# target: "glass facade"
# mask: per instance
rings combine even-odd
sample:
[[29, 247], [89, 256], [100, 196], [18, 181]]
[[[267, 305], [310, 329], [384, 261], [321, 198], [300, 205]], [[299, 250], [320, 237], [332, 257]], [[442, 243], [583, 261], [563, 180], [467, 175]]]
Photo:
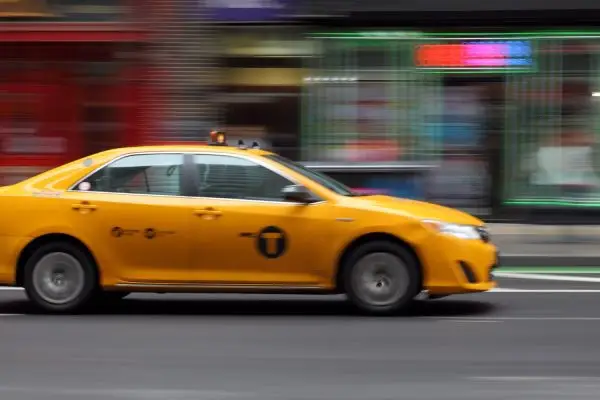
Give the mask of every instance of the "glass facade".
[[311, 161], [356, 163], [377, 161], [399, 164], [427, 163], [433, 167], [425, 191], [430, 199], [444, 198], [447, 204], [452, 196], [478, 198], [479, 204], [494, 202], [498, 205], [538, 205], [543, 204], [600, 206], [600, 154], [598, 150], [600, 113], [599, 58], [600, 32], [535, 32], [492, 34], [477, 33], [363, 32], [314, 34], [311, 39], [318, 43], [319, 55], [308, 60], [304, 88], [302, 136], [302, 159]]
[[504, 176], [505, 198], [509, 204], [555, 205], [600, 205], [600, 155], [598, 151], [600, 113], [599, 90], [600, 66], [599, 62], [600, 36], [591, 35], [586, 37], [541, 37], [536, 39], [536, 50], [537, 68], [536, 73], [508, 77], [506, 83], [504, 154]]
[[434, 112], [439, 105], [436, 101], [440, 86], [438, 76], [422, 74], [413, 67], [411, 48], [414, 42], [404, 38], [392, 39], [318, 36], [320, 55], [309, 60], [306, 68], [311, 72], [305, 78], [305, 95], [302, 146], [302, 158], [306, 160], [333, 161], [434, 161], [440, 152], [436, 129], [429, 130], [427, 135], [422, 134], [426, 116], [430, 112]]

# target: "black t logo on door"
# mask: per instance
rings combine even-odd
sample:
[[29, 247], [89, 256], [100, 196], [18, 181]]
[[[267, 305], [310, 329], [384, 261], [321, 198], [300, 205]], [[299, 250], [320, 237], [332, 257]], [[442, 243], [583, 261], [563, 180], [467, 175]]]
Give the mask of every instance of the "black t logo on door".
[[267, 258], [273, 259], [281, 257], [285, 252], [287, 248], [287, 239], [283, 230], [275, 226], [269, 226], [260, 231], [257, 237], [257, 246], [260, 254]]

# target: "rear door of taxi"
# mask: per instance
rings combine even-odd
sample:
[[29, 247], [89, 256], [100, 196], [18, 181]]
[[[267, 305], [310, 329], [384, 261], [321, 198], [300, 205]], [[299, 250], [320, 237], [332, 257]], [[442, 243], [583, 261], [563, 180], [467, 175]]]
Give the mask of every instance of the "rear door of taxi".
[[125, 155], [87, 177], [64, 195], [64, 216], [83, 241], [88, 243], [96, 256], [102, 259], [103, 277], [111, 277], [117, 281], [137, 283], [162, 282], [178, 282], [189, 278], [189, 231], [191, 218], [186, 198], [182, 196], [184, 184], [183, 163], [184, 155], [179, 153], [147, 153]]
[[231, 153], [200, 152], [193, 155], [193, 167], [196, 175], [193, 199], [192, 245], [191, 258], [192, 272], [194, 281], [231, 285], [274, 285], [311, 287], [323, 282], [323, 263], [331, 254], [328, 238], [333, 228], [330, 216], [331, 205], [322, 201], [307, 205], [288, 202], [282, 198], [281, 189], [295, 183], [280, 172], [253, 158]]

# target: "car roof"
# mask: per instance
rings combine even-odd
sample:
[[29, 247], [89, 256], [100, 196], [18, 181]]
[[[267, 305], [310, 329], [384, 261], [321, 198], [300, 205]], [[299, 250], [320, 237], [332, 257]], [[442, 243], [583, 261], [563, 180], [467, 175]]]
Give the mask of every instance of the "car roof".
[[167, 153], [172, 152], [210, 152], [221, 153], [242, 154], [265, 155], [272, 154], [271, 152], [259, 149], [255, 149], [249, 148], [245, 149], [232, 146], [220, 146], [197, 144], [170, 144], [168, 145], [159, 145], [137, 146], [117, 148], [104, 152], [105, 155], [118, 156], [133, 153], [158, 153], [163, 152]]

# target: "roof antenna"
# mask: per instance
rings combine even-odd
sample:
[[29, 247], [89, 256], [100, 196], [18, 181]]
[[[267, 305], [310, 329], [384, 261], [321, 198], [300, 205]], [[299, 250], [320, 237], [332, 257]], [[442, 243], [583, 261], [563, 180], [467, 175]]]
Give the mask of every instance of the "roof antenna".
[[238, 147], [241, 149], [245, 149], [247, 148], [243, 140], [239, 139], [241, 140], [238, 140]]
[[252, 149], [260, 149], [260, 146], [258, 142], [256, 141], [255, 140], [252, 144]]

